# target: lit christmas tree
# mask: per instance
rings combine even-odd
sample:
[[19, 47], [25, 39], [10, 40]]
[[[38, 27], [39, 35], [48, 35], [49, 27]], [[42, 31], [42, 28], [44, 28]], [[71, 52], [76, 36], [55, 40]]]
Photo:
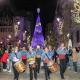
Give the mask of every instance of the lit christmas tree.
[[31, 45], [34, 49], [37, 45], [40, 45], [42, 48], [44, 45], [44, 37], [43, 36], [41, 23], [39, 13], [40, 13], [40, 9], [39, 8], [37, 9], [38, 15], [36, 22], [35, 28], [32, 40]]

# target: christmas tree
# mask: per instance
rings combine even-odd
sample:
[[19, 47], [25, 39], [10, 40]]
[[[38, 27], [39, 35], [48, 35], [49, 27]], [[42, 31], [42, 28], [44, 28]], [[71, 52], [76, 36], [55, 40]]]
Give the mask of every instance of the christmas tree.
[[32, 40], [31, 45], [34, 49], [37, 45], [40, 45], [42, 48], [44, 45], [44, 37], [43, 36], [41, 23], [39, 13], [40, 13], [40, 9], [38, 8], [37, 10], [38, 14], [36, 22], [35, 28]]

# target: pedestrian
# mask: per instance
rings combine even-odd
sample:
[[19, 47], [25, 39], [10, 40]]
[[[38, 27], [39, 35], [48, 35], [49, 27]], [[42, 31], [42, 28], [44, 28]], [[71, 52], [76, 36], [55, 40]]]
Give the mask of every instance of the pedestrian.
[[2, 56], [1, 60], [3, 64], [3, 70], [4, 72], [7, 71], [7, 60], [9, 57], [8, 49], [7, 51], [6, 49]]
[[75, 72], [77, 72], [77, 64], [78, 58], [78, 54], [75, 47], [74, 49], [73, 47], [72, 52], [73, 50], [72, 54], [73, 66]]

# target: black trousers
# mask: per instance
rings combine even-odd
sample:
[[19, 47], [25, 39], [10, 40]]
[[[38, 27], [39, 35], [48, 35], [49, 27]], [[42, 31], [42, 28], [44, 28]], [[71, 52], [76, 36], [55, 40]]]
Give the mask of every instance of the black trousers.
[[7, 63], [5, 62], [3, 62], [3, 69], [6, 69], [7, 67]]
[[64, 74], [67, 66], [66, 59], [60, 59], [60, 71], [61, 79], [64, 79]]
[[75, 72], [77, 72], [77, 62], [73, 62], [73, 67]]
[[30, 75], [30, 80], [33, 80], [33, 75], [35, 79], [36, 80], [37, 80], [37, 70], [36, 66], [33, 70], [32, 67], [33, 66], [29, 65]]
[[13, 70], [14, 76], [14, 80], [18, 80], [19, 76], [19, 74], [15, 68], [14, 65], [16, 63], [12, 63]]
[[40, 70], [41, 62], [41, 58], [36, 58], [37, 67], [37, 71], [39, 74]]
[[45, 75], [45, 80], [49, 80], [50, 78], [50, 73], [51, 73], [46, 63], [44, 63]]

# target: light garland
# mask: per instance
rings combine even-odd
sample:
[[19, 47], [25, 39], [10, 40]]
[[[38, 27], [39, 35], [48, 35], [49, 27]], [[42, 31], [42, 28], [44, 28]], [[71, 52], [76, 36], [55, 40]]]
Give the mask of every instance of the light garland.
[[75, 9], [71, 10], [72, 20], [73, 22], [80, 23], [80, 0], [73, 0], [74, 2], [74, 8]]

